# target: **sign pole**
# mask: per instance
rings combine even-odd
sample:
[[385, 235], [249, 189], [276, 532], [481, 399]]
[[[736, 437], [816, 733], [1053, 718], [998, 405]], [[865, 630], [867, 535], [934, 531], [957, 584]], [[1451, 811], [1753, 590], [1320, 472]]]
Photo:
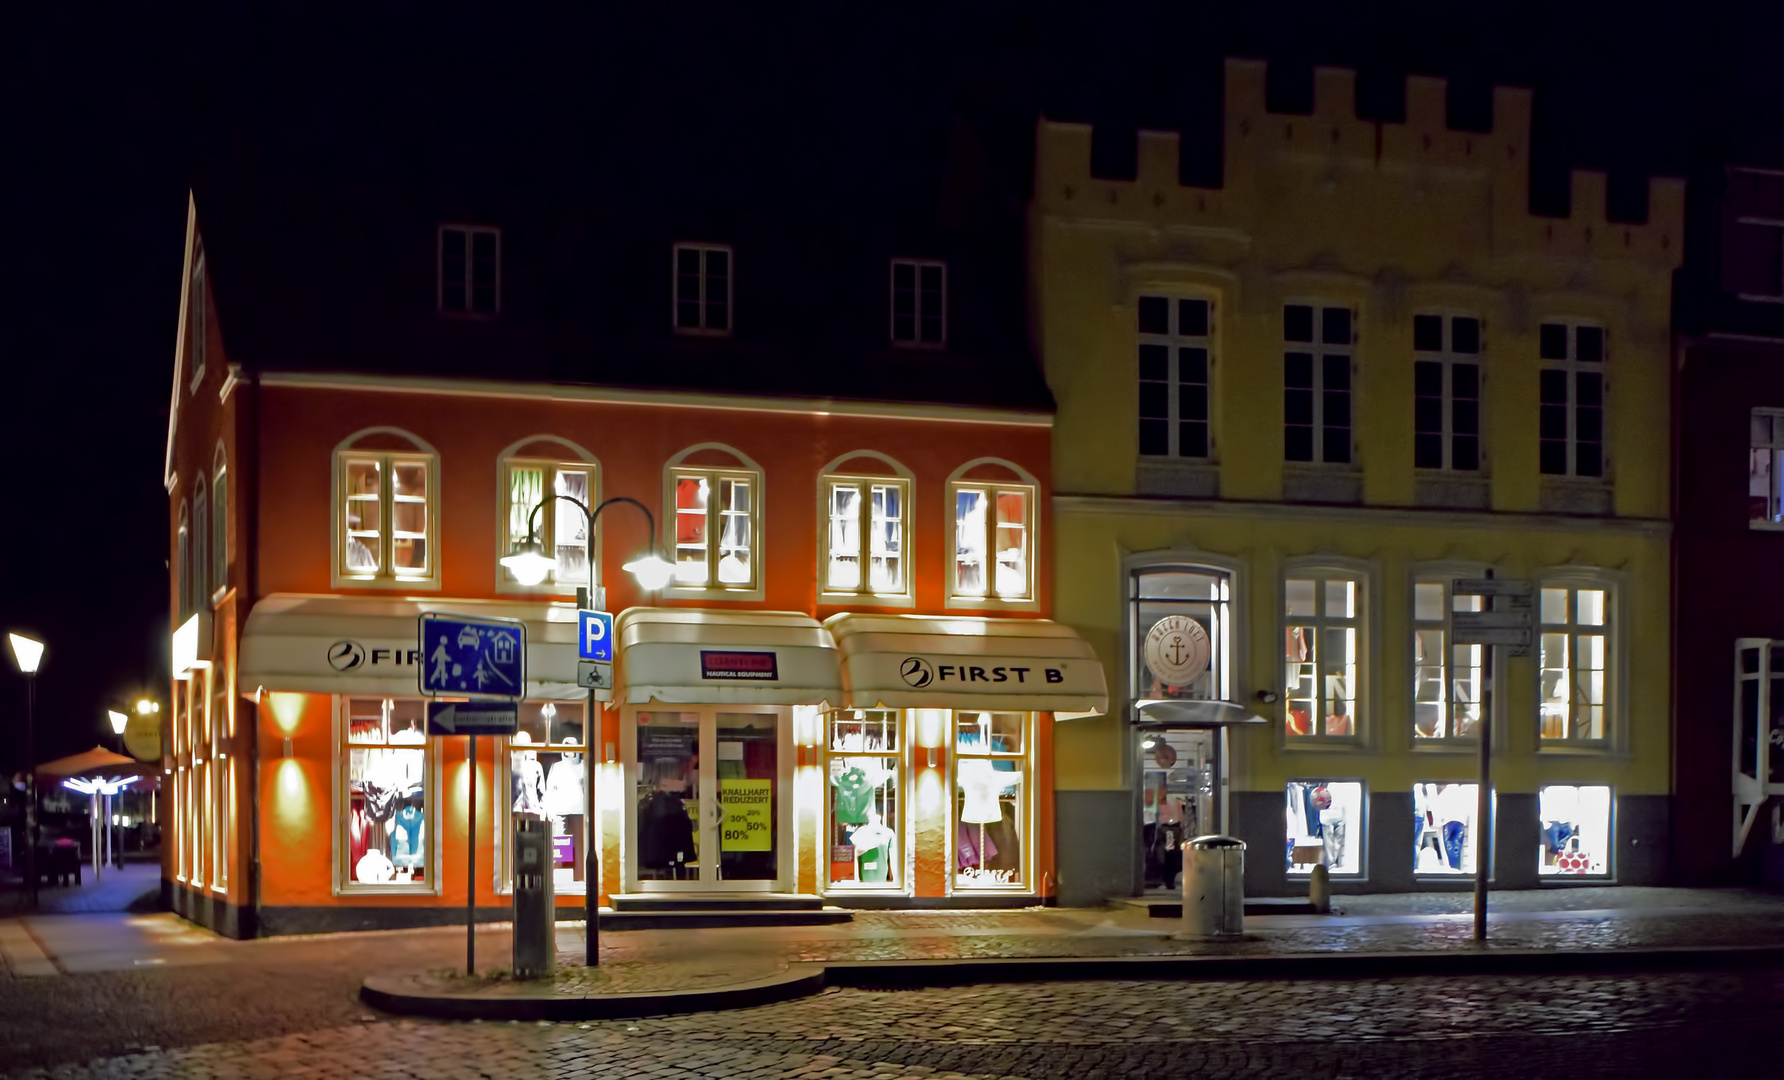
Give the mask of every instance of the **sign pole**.
[[469, 737], [468, 759], [469, 777], [469, 802], [467, 856], [467, 975], [475, 975], [475, 893], [476, 873], [475, 869], [477, 796], [478, 736], [472, 733]]
[[[1492, 846], [1491, 775], [1492, 709], [1487, 709], [1481, 719], [1478, 746], [1479, 750], [1476, 828], [1476, 866], [1474, 887], [1473, 940], [1484, 943], [1488, 937], [1489, 872]], [[1489, 645], [1494, 663], [1491, 677], [1498, 678], [1501, 649], [1496, 645]], [[1495, 598], [1488, 598], [1485, 607], [1496, 609], [1499, 605]], [[1492, 578], [1493, 572], [1489, 569], [1486, 576]]]

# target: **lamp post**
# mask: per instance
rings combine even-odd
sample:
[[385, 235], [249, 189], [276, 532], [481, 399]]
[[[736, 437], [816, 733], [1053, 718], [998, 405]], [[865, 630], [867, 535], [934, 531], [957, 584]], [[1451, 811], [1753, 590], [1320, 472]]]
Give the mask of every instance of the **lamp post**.
[[[121, 827], [114, 819], [117, 815], [110, 812], [112, 807], [108, 796], [107, 839], [113, 865], [121, 869], [123, 850]], [[108, 715], [112, 728], [118, 739], [120, 753], [126, 756], [130, 756], [123, 736], [129, 720], [128, 714], [112, 710], [108, 710]]]
[[38, 905], [38, 880], [36, 864], [37, 829], [37, 800], [34, 740], [34, 718], [35, 678], [45, 650], [44, 643], [18, 633], [9, 633], [8, 640], [16, 666], [27, 679], [27, 719], [25, 737], [25, 751], [27, 759], [27, 781], [25, 866], [30, 910], [35, 910]]
[[[585, 515], [585, 569], [589, 585], [578, 588], [578, 607], [595, 608], [593, 546], [596, 521], [605, 509], [617, 503], [630, 504], [645, 514], [650, 544], [644, 554], [623, 565], [645, 591], [654, 592], [666, 586], [673, 574], [673, 565], [657, 554], [654, 515], [642, 502], [622, 495], [606, 499], [591, 510], [586, 504], [570, 495], [554, 494], [534, 506], [528, 517], [528, 537], [515, 551], [500, 560], [523, 585], [536, 585], [557, 565], [544, 552], [538, 537], [539, 514], [550, 498], [568, 502]], [[599, 774], [594, 758], [594, 748], [600, 744], [599, 711], [593, 688], [589, 692], [588, 730], [586, 734], [589, 750], [585, 756], [588, 813], [585, 819], [585, 834], [589, 839], [585, 861], [585, 963], [591, 967], [599, 964], [599, 914], [600, 862], [598, 850], [598, 802], [596, 786]]]

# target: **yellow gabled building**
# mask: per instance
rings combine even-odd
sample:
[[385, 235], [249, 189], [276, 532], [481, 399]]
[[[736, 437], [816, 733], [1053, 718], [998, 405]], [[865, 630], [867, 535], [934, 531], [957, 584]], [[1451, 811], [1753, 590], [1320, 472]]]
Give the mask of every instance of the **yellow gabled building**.
[[[1459, 886], [1473, 874], [1478, 725], [1494, 725], [1494, 876], [1500, 888], [1572, 881], [1652, 882], [1664, 878], [1669, 816], [1669, 302], [1683, 234], [1683, 182], [1654, 179], [1646, 224], [1608, 222], [1602, 173], [1574, 173], [1570, 217], [1544, 218], [1528, 212], [1531, 93], [1498, 88], [1490, 133], [1447, 130], [1443, 80], [1411, 78], [1404, 124], [1358, 119], [1352, 71], [1320, 69], [1311, 116], [1266, 112], [1262, 62], [1226, 64], [1223, 187], [1183, 186], [1176, 133], [1141, 131], [1134, 180], [1092, 177], [1089, 126], [1040, 123], [1030, 238], [1034, 328], [1058, 408], [1054, 439], [1056, 614], [1093, 642], [1124, 707], [1058, 727], [1056, 782], [1061, 901], [1075, 904], [1169, 885], [1181, 838], [1222, 830], [1246, 840], [1249, 892], [1289, 895], [1322, 860], [1340, 892]], [[1527, 655], [1456, 641], [1451, 610], [1480, 605], [1451, 584], [1488, 575], [1532, 588], [1533, 640]]]

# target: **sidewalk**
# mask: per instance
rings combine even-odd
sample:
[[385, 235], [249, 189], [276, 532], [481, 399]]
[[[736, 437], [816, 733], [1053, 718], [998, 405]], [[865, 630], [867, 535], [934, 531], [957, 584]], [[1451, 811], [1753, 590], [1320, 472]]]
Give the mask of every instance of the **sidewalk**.
[[552, 979], [518, 983], [504, 976], [510, 950], [478, 943], [486, 970], [476, 978], [445, 968], [370, 976], [361, 988], [364, 1000], [387, 1011], [461, 1019], [545, 1020], [612, 1019], [747, 1006], [813, 993], [827, 985], [910, 986], [1067, 979], [1158, 979], [1370, 975], [1784, 965], [1784, 896], [1748, 890], [1598, 888], [1498, 893], [1486, 946], [1475, 944], [1467, 894], [1407, 894], [1334, 898], [1335, 915], [1248, 916], [1245, 939], [1229, 942], [1183, 941], [1177, 921], [1150, 918], [1144, 909], [1123, 904], [1101, 909], [1029, 909], [1017, 911], [857, 912], [853, 922], [834, 926], [606, 932], [600, 967], [584, 967], [582, 925], [563, 922], [558, 929], [559, 968]]

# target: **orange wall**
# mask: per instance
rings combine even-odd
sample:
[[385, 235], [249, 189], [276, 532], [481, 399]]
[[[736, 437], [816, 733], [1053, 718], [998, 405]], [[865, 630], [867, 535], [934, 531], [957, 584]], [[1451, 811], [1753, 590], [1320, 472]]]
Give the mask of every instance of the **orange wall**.
[[[440, 595], [473, 598], [497, 597], [498, 453], [519, 439], [543, 434], [569, 439], [588, 450], [601, 464], [601, 496], [628, 495], [653, 508], [661, 531], [663, 471], [668, 458], [696, 443], [723, 442], [755, 460], [764, 471], [762, 551], [766, 603], [754, 606], [826, 615], [839, 608], [817, 606], [818, 476], [823, 465], [845, 452], [877, 449], [914, 472], [912, 535], [918, 612], [943, 611], [944, 568], [953, 517], [944, 508], [946, 479], [957, 467], [979, 456], [997, 456], [1018, 464], [1041, 481], [1035, 534], [1042, 540], [1034, 570], [1041, 615], [1048, 610], [1051, 576], [1048, 537], [1049, 432], [1046, 428], [940, 421], [761, 413], [701, 408], [503, 399], [273, 387], [260, 390], [261, 469], [259, 592], [330, 592], [332, 451], [343, 439], [368, 426], [393, 426], [408, 431], [438, 449]], [[645, 545], [642, 516], [623, 506], [602, 514], [602, 576], [614, 612], [644, 601], [619, 567]]]

